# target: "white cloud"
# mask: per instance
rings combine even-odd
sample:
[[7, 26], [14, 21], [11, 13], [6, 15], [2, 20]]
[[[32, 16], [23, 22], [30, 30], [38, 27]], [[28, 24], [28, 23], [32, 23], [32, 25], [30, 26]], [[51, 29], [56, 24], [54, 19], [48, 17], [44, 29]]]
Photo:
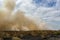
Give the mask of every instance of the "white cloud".
[[[60, 10], [58, 10], [60, 6], [59, 7], [60, 1], [60, 0], [55, 1], [57, 2], [56, 7], [49, 8], [40, 6], [40, 7], [37, 8], [37, 6], [34, 6], [36, 5], [32, 3], [32, 0], [20, 0], [20, 5], [18, 6], [20, 6], [19, 9], [26, 12], [26, 14], [25, 15], [33, 19], [34, 18], [38, 24], [39, 22], [40, 24], [41, 20], [46, 21], [46, 23], [49, 23], [46, 25], [48, 29], [55, 29], [53, 24], [51, 23], [54, 23], [51, 21], [55, 20], [53, 21], [60, 21], [59, 17], [60, 18], [60, 16], [58, 17], [56, 17], [57, 13], [60, 13]], [[59, 29], [60, 27], [59, 28], [60, 24], [57, 29]], [[48, 24], [52, 24], [53, 25], [50, 25]], [[57, 23], [56, 22], [56, 24], [57, 24]], [[19, 0], [18, 0], [18, 1], [19, 1]]]
[[[56, 15], [59, 15], [60, 14], [60, 0], [57, 0], [57, 4], [56, 4], [56, 7], [48, 8], [47, 7], [42, 7], [42, 6], [38, 7], [35, 4], [32, 3], [32, 0], [18, 0], [16, 1], [16, 10], [20, 9], [20, 10], [24, 11], [26, 14], [25, 14], [29, 18], [35, 19], [36, 23], [38, 23], [38, 24], [41, 23], [42, 19], [44, 23], [46, 21], [47, 25], [46, 25], [46, 28], [48, 28], [48, 29], [55, 29], [55, 27], [54, 27], [55, 25], [54, 22], [52, 22], [54, 20], [54, 21], [59, 21], [60, 22], [60, 19], [59, 20], [60, 16], [56, 17]], [[0, 0], [0, 5], [2, 5], [1, 3], [3, 3], [2, 0]], [[58, 27], [57, 29], [59, 29], [60, 27], [59, 27], [60, 25]], [[1, 6], [0, 7], [1, 7]], [[53, 24], [52, 23], [53, 23]], [[57, 24], [57, 23], [56, 24]]]

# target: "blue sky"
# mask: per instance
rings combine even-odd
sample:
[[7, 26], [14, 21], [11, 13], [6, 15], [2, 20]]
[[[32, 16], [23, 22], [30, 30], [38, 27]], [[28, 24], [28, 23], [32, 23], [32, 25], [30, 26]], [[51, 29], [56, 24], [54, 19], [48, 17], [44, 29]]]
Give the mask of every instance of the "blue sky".
[[51, 7], [56, 6], [56, 0], [52, 0], [48, 2], [47, 0], [33, 0], [33, 1], [37, 6], [41, 6], [42, 4], [42, 6]]

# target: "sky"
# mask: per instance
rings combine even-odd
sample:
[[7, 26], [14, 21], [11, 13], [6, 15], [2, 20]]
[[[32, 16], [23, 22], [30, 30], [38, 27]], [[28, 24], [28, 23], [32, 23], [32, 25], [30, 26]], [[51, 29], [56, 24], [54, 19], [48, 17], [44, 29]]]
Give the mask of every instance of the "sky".
[[[37, 21], [35, 22], [40, 23], [41, 21], [40, 20], [42, 20], [47, 23], [46, 24], [48, 25], [48, 28], [50, 28], [51, 30], [59, 30], [60, 29], [60, 5], [59, 4], [60, 4], [60, 0], [17, 0], [17, 7], [19, 7], [18, 9], [20, 9], [27, 13], [25, 14], [26, 16], [30, 16], [31, 18], [35, 18]], [[49, 26], [50, 26], [50, 27]]]
[[[42, 19], [44, 23], [45, 22], [47, 24], [47, 28], [53, 30], [60, 30], [60, 7], [59, 3], [60, 5], [60, 0], [16, 0], [16, 5], [15, 10], [21, 9], [20, 10], [25, 12], [25, 16], [26, 16], [30, 18], [35, 19], [37, 24], [41, 23], [41, 21]], [[3, 1], [0, 0], [0, 5], [1, 7], [1, 2]]]

